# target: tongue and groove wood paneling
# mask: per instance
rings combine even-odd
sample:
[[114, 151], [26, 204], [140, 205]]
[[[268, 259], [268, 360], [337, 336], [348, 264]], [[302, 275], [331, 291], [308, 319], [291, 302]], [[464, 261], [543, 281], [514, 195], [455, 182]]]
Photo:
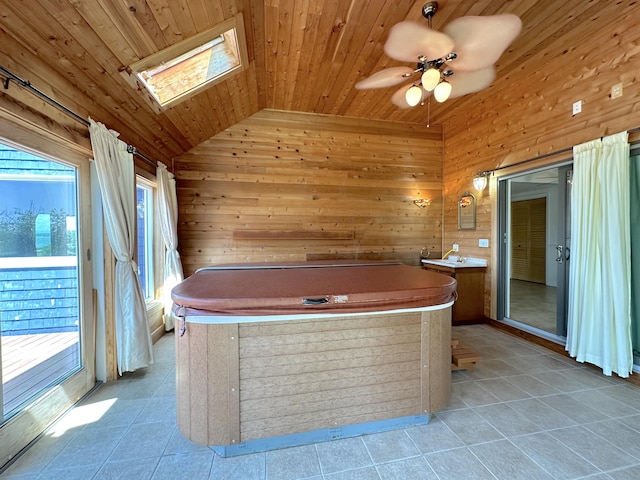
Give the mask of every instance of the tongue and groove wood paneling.
[[205, 445], [232, 445], [268, 437], [334, 428], [333, 435], [338, 437], [346, 433], [341, 426], [435, 413], [449, 404], [451, 392], [451, 339], [450, 308], [420, 312], [368, 314], [360, 316], [336, 316], [331, 319], [316, 318], [297, 320], [216, 325], [188, 322], [183, 336], [176, 335], [177, 419], [180, 432], [190, 440]]
[[[420, 126], [265, 110], [204, 142], [186, 154], [175, 159], [178, 193], [180, 250], [186, 274], [209, 264], [236, 262], [307, 260], [326, 258], [396, 259], [418, 265], [420, 249], [426, 247], [438, 255], [441, 249], [441, 219], [442, 129]], [[429, 198], [433, 202], [427, 208], [418, 208], [412, 201], [418, 198]]]
[[240, 325], [240, 419], [243, 438], [257, 438], [370, 421], [384, 417], [391, 418], [421, 413], [421, 321], [413, 313], [385, 318], [365, 317], [323, 321], [278, 322]]
[[[640, 97], [640, 83], [637, 78], [640, 67], [640, 30], [638, 22], [638, 4], [633, 1], [545, 2], [531, 2], [535, 4], [522, 18], [524, 25], [523, 33], [498, 63], [506, 70], [486, 92], [463, 97], [438, 117], [444, 124], [445, 137], [444, 188], [444, 245], [449, 248], [452, 243], [459, 243], [462, 256], [475, 256], [489, 259], [485, 287], [485, 315], [495, 318], [496, 271], [491, 260], [491, 249], [478, 248], [478, 238], [488, 238], [496, 259], [497, 246], [501, 240], [498, 236], [497, 196], [490, 186], [482, 192], [473, 191], [472, 179], [477, 172], [511, 165], [560, 150], [570, 149], [562, 155], [553, 155], [536, 162], [496, 172], [496, 176], [515, 173], [572, 159], [571, 146], [620, 131], [640, 127], [638, 108]], [[456, 200], [466, 191], [472, 191], [478, 196], [477, 227], [475, 231], [457, 230]], [[623, 83], [623, 97], [610, 98], [611, 86]], [[572, 102], [582, 100], [582, 112], [572, 116]], [[554, 14], [545, 18], [538, 13], [553, 8]], [[631, 141], [639, 141], [638, 133], [629, 137]]]

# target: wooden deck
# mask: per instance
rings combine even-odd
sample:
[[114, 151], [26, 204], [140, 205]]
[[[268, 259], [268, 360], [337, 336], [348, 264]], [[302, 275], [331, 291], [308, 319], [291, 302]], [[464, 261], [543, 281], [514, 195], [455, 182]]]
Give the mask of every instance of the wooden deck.
[[1, 337], [2, 351], [3, 410], [5, 415], [59, 378], [80, 365], [79, 332], [60, 333], [32, 334]]

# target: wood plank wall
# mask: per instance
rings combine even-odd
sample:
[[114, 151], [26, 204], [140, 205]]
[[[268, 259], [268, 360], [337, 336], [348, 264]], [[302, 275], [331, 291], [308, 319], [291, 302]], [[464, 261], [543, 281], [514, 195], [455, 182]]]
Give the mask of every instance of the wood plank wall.
[[[240, 421], [241, 441], [414, 415], [422, 414], [421, 353], [421, 316], [415, 313], [379, 316], [340, 317], [334, 320], [249, 323], [240, 324]], [[427, 376], [426, 389], [430, 386]]]
[[[494, 275], [489, 249], [478, 247], [478, 238], [490, 238], [493, 249], [497, 241], [496, 193], [493, 187], [479, 193], [473, 190], [472, 179], [477, 172], [511, 165], [606, 135], [629, 129], [640, 127], [640, 83], [635, 80], [640, 67], [640, 27], [637, 21], [637, 4], [626, 2], [584, 2], [573, 22], [584, 21], [585, 28], [572, 29], [564, 36], [531, 49], [530, 58], [508, 77], [498, 79], [486, 92], [466, 96], [447, 113], [444, 122], [445, 151], [444, 176], [444, 248], [450, 248], [452, 243], [459, 243], [461, 255], [490, 259], [485, 284], [485, 315], [491, 315], [491, 281]], [[467, 190], [478, 196], [477, 229], [458, 231], [456, 201]], [[509, 170], [516, 171], [571, 158], [571, 152]], [[623, 83], [623, 97], [610, 98], [611, 86], [618, 83]], [[572, 103], [582, 99], [582, 112], [572, 117]], [[595, 15], [599, 21], [586, 20]], [[543, 62], [548, 68], [537, 68]]]
[[[205, 265], [234, 262], [299, 261], [322, 259], [395, 259], [418, 265], [421, 248], [426, 247], [436, 255], [440, 255], [442, 234], [442, 137], [441, 128], [269, 110], [264, 110], [211, 138], [175, 160], [179, 214], [179, 246], [186, 275]], [[418, 208], [412, 200], [427, 197], [433, 203], [425, 208]]]

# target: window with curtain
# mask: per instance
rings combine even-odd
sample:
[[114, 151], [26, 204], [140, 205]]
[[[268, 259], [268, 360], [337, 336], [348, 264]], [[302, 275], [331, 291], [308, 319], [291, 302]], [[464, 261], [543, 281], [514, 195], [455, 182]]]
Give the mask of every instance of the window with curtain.
[[571, 219], [572, 231], [568, 313], [567, 352], [581, 362], [588, 362], [601, 367], [606, 375], [615, 373], [624, 378], [631, 373], [633, 362], [631, 343], [631, 269], [629, 148], [627, 132], [622, 132], [575, 146]]
[[107, 129], [104, 125], [89, 119], [90, 137], [103, 208], [105, 226], [109, 243], [115, 258], [114, 293], [116, 354], [118, 373], [137, 370], [153, 363], [152, 340], [144, 297], [138, 276], [138, 270], [136, 260], [136, 207], [134, 163], [132, 154], [128, 149], [126, 144], [118, 139], [118, 133]]
[[155, 300], [155, 285], [154, 274], [155, 270], [154, 239], [154, 188], [152, 184], [141, 177], [137, 177], [136, 182], [137, 232], [137, 254], [138, 274], [144, 296], [146, 302]]
[[149, 174], [136, 174], [136, 261], [138, 268], [138, 276], [146, 307], [147, 317], [154, 342], [165, 331], [163, 317], [164, 304], [161, 295], [163, 290], [164, 276], [164, 268], [163, 259], [164, 251], [160, 223], [158, 182]]

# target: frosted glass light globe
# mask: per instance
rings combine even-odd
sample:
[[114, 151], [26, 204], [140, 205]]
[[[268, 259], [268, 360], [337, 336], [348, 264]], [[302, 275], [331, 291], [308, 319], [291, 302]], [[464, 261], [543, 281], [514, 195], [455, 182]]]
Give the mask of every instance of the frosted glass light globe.
[[441, 103], [447, 100], [451, 93], [452, 87], [450, 83], [443, 81], [437, 85], [434, 91], [434, 96], [436, 100]]
[[419, 87], [414, 85], [407, 90], [405, 96], [408, 105], [412, 107], [417, 105], [421, 102], [422, 98], [422, 89]]
[[440, 80], [440, 71], [434, 68], [430, 68], [424, 72], [421, 78], [422, 86], [423, 84], [424, 89], [430, 92], [434, 90], [438, 84]]

